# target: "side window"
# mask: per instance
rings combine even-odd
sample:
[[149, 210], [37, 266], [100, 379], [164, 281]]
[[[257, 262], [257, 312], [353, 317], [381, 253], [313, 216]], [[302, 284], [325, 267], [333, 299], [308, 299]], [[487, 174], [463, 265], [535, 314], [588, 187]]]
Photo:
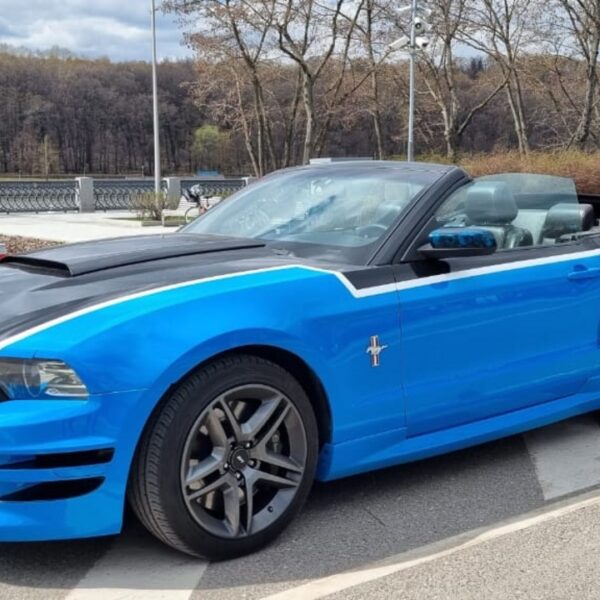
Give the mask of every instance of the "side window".
[[527, 174], [504, 174], [479, 178], [458, 190], [447, 199], [436, 213], [436, 219], [439, 227], [452, 227], [473, 226], [486, 228], [494, 234], [499, 250], [550, 245], [571, 241], [594, 229], [596, 224], [592, 205], [579, 204], [574, 182], [566, 178]]

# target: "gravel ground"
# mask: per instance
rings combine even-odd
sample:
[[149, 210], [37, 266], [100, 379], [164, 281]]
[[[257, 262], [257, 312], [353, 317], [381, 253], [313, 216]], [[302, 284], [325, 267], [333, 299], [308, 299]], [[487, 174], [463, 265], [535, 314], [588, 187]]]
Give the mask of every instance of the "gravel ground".
[[9, 253], [16, 254], [57, 245], [57, 243], [53, 242], [30, 238], [10, 236], [4, 236], [0, 235], [0, 244], [5, 244]]

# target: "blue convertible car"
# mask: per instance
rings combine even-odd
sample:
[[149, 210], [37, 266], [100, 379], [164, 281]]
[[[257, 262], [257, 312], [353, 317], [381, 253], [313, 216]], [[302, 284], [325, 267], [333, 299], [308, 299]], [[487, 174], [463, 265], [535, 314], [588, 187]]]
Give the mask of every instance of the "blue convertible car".
[[118, 534], [127, 500], [146, 527], [166, 543], [186, 553], [218, 560], [259, 549], [284, 529], [304, 503], [314, 479], [329, 480], [410, 461], [523, 431], [600, 407], [600, 235], [593, 206], [580, 202], [571, 180], [533, 175], [502, 175], [472, 180], [462, 169], [446, 166], [361, 161], [307, 166], [275, 173], [238, 193], [178, 233], [71, 245], [5, 258], [0, 263], [0, 541], [49, 540]]

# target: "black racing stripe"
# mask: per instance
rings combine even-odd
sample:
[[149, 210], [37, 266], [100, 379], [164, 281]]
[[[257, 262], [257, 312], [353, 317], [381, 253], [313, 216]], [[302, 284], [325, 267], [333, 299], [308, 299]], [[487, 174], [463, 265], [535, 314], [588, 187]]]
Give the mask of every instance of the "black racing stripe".
[[345, 271], [342, 273], [356, 289], [366, 289], [395, 283], [393, 268], [390, 266], [384, 266], [378, 267], [374, 266], [352, 271]]
[[[7, 268], [4, 274], [0, 298], [0, 341], [47, 322], [93, 306], [139, 293], [188, 282], [270, 268], [279, 268], [298, 263], [294, 258], [278, 256], [262, 247], [210, 254], [176, 257], [114, 268], [109, 270], [99, 271], [75, 277], [59, 278], [53, 276]], [[27, 295], [27, 304], [19, 300]]]

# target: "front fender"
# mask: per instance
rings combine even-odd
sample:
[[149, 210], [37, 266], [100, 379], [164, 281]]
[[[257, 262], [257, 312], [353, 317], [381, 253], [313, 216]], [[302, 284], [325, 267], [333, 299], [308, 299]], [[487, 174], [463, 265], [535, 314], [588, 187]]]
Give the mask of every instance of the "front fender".
[[199, 365], [203, 364], [219, 355], [252, 346], [261, 346], [291, 353], [303, 361], [315, 374], [323, 385], [327, 393], [334, 384], [333, 379], [325, 356], [306, 344], [304, 340], [279, 330], [264, 328], [260, 329], [241, 329], [224, 333], [213, 338], [206, 340], [190, 349], [166, 367], [160, 375], [151, 385], [149, 389], [156, 397], [161, 398], [171, 386], [182, 379]]
[[[357, 299], [334, 274], [299, 268], [290, 268], [200, 283], [140, 296], [83, 313], [25, 337], [0, 351], [0, 356], [31, 356], [60, 359], [75, 367], [93, 394], [107, 394], [144, 389], [144, 401], [138, 416], [145, 418], [170, 386], [198, 365], [223, 352], [250, 345], [264, 345], [280, 348], [298, 356], [317, 374], [327, 393], [334, 423], [333, 442], [342, 441], [404, 426], [405, 418], [401, 382], [398, 373], [400, 361], [400, 331], [396, 293], [385, 293]], [[366, 348], [372, 335], [378, 335], [388, 348], [382, 366], [373, 370]]]

